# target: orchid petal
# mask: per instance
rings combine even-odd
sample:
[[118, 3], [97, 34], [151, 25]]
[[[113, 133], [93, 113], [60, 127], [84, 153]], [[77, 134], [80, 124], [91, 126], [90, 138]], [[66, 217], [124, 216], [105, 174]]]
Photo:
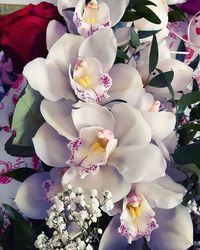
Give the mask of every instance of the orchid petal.
[[162, 249], [163, 250], [183, 250], [187, 249], [191, 246], [193, 245], [193, 227], [191, 217], [187, 208], [181, 205], [179, 205], [179, 206], [173, 209], [155, 209], [156, 215], [156, 219], [159, 225], [159, 226], [158, 230], [153, 231], [151, 237], [150, 243], [149, 244], [152, 249], [156, 250], [160, 250], [161, 247]]
[[[71, 170], [69, 174], [71, 175], [70, 179], [68, 175], [68, 170], [63, 177], [62, 184], [67, 187], [67, 184], [71, 184], [74, 187], [81, 187], [89, 196], [90, 194], [91, 189], [96, 189], [100, 195], [103, 191], [108, 190], [112, 193], [112, 202], [116, 202], [120, 200], [129, 193], [129, 192], [131, 188], [131, 183], [124, 180], [123, 178], [114, 167], [110, 166], [101, 166], [96, 174], [92, 175], [87, 175], [84, 179], [80, 179], [79, 175], [75, 178], [74, 172]], [[119, 186], [119, 182], [120, 184], [120, 189]]]
[[137, 70], [134, 68], [128, 65], [122, 64], [115, 64], [112, 68], [109, 74], [112, 79], [112, 85], [108, 93], [109, 93], [111, 97], [110, 97], [109, 101], [116, 99], [122, 99], [126, 101], [131, 105], [133, 106], [139, 99], [140, 95], [143, 90], [143, 85], [142, 80]]
[[129, 27], [123, 27], [121, 28], [117, 28], [115, 32], [115, 36], [117, 40], [117, 43], [118, 47], [122, 46], [126, 44], [130, 41], [131, 35], [131, 28]]
[[75, 139], [78, 135], [78, 134], [74, 126], [71, 115], [73, 101], [67, 100], [62, 99], [62, 100], [56, 102], [52, 102], [47, 100], [42, 101], [40, 109], [43, 116], [47, 122], [49, 124], [61, 135], [65, 137], [70, 140]]
[[66, 78], [68, 75], [68, 69], [70, 64], [74, 67], [76, 63], [78, 56], [78, 51], [82, 43], [84, 43], [84, 38], [81, 37], [76, 35], [66, 33], [53, 45], [49, 52], [47, 59], [53, 62], [59, 69]]
[[43, 58], [37, 58], [30, 62], [24, 67], [23, 74], [27, 79], [29, 83], [32, 88], [38, 91], [46, 98], [52, 101], [56, 101], [64, 97], [68, 99], [73, 99], [73, 96], [70, 90], [70, 87], [69, 82], [67, 85], [67, 80], [65, 76], [61, 73], [58, 67], [51, 61], [47, 60]]
[[18, 207], [23, 214], [28, 217], [34, 219], [44, 219], [47, 215], [47, 210], [50, 208], [51, 204], [47, 199], [44, 187], [43, 186], [45, 182], [46, 181], [50, 179], [50, 175], [46, 172], [41, 172], [43, 173], [37, 173], [33, 175], [28, 178], [23, 182], [18, 190], [15, 201]]
[[72, 110], [72, 118], [75, 126], [78, 131], [82, 128], [90, 126], [97, 126], [108, 129], [112, 131], [113, 131], [114, 127], [114, 118], [111, 112], [105, 108], [99, 105], [95, 104], [85, 104], [84, 106], [76, 110]]
[[152, 137], [157, 139], [162, 140], [167, 137], [170, 133], [172, 133], [175, 127], [176, 122], [176, 118], [174, 113], [170, 112], [161, 111], [159, 112], [142, 112], [142, 115], [150, 127], [152, 135]]
[[154, 98], [152, 94], [148, 93], [144, 92], [146, 91], [142, 91], [140, 92], [141, 94], [138, 101], [134, 106], [136, 108], [142, 111], [148, 111], [153, 104], [154, 102]]
[[63, 25], [59, 22], [55, 20], [51, 20], [53, 21], [50, 21], [47, 27], [46, 36], [47, 49], [50, 50], [50, 48], [54, 45], [56, 41], [62, 37], [67, 31], [67, 30], [66, 26]]
[[68, 148], [67, 149], [68, 140], [65, 138], [61, 136], [50, 126], [46, 123], [44, 123], [39, 129], [33, 139], [33, 143], [35, 148], [36, 153], [42, 161], [43, 161], [48, 165], [58, 167], [64, 167], [67, 159], [70, 157], [70, 152]]
[[144, 195], [145, 198], [148, 202], [152, 208], [157, 207], [159, 208], [170, 209], [175, 207], [181, 203], [186, 192], [185, 188], [181, 185], [176, 183], [167, 175], [165, 175], [165, 176], [158, 179], [153, 182], [145, 183], [138, 183], [135, 188], [136, 192], [136, 193]]
[[121, 0], [117, 3], [117, 7], [115, 1], [111, 0], [99, 0], [99, 2], [105, 2], [108, 6], [110, 10], [110, 15], [112, 26], [115, 26], [121, 19], [129, 2], [129, 0]]
[[147, 182], [152, 181], [162, 176], [164, 176], [166, 168], [166, 163], [164, 158], [158, 147], [152, 144], [146, 146], [121, 146], [117, 147], [113, 153], [110, 158], [109, 164], [115, 166], [118, 170], [124, 177], [128, 181], [134, 183], [143, 182]]
[[[117, 49], [117, 44], [116, 39], [112, 30], [113, 29], [101, 29], [97, 31], [93, 34], [93, 35], [87, 38], [81, 45], [79, 51], [79, 56], [84, 59], [86, 57], [93, 57], [97, 58], [100, 62], [105, 73], [109, 72], [109, 71], [114, 63], [116, 55]], [[103, 47], [102, 45], [102, 41], [104, 41]]]
[[150, 129], [148, 125], [143, 118], [140, 112], [137, 110], [126, 104], [115, 104], [112, 109], [111, 112], [113, 113], [115, 121], [116, 127], [115, 125], [114, 134], [115, 136], [118, 140], [118, 145], [146, 145], [150, 143], [151, 138], [151, 134]]
[[120, 220], [119, 215], [115, 215], [112, 219], [104, 232], [104, 233], [101, 239], [99, 247], [99, 250], [134, 250], [132, 249], [142, 250], [143, 242], [143, 240], [139, 240], [134, 242], [131, 244], [128, 243], [127, 239], [119, 234], [118, 229], [120, 225]]

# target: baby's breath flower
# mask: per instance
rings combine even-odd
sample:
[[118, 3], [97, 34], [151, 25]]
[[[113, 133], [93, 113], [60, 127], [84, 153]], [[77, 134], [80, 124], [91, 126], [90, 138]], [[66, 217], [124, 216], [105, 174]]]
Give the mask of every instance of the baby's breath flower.
[[[111, 210], [113, 207], [113, 203], [110, 199], [112, 196], [109, 191], [104, 191], [102, 195], [104, 200], [100, 200], [97, 190], [91, 190], [91, 195], [89, 200], [87, 200], [84, 194], [84, 190], [78, 187], [73, 190], [72, 186], [68, 185], [66, 190], [62, 193], [59, 193], [51, 199], [53, 203], [52, 207], [48, 210], [48, 218], [46, 219], [46, 223], [48, 227], [53, 229], [52, 237], [47, 237], [44, 232], [39, 235], [35, 243], [36, 248], [43, 250], [49, 250], [53, 249], [60, 250], [93, 250], [92, 244], [98, 239], [98, 235], [103, 233], [102, 229], [99, 228], [94, 225], [102, 215], [102, 208], [105, 211]], [[71, 228], [76, 228], [74, 232]], [[73, 226], [71, 226], [73, 222]]]

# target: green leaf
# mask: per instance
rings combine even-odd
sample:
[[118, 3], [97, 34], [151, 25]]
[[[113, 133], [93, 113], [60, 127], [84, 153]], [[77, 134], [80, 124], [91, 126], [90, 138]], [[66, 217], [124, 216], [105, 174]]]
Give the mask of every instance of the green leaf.
[[16, 129], [16, 136], [13, 141], [13, 144], [17, 145], [26, 146], [31, 146], [33, 145], [32, 140], [39, 127], [43, 124], [44, 120], [40, 112], [40, 104], [43, 98], [40, 94], [40, 93], [34, 90], [28, 85], [26, 88], [25, 93], [20, 99], [17, 104], [13, 117], [12, 125], [12, 129]]
[[[180, 52], [185, 52], [186, 50], [185, 44], [181, 39], [181, 41], [178, 47], [177, 51]], [[186, 55], [184, 54], [177, 54], [176, 56], [176, 60], [178, 60], [182, 62], [186, 61], [185, 60]]]
[[161, 30], [147, 31], [138, 31], [138, 35], [140, 39], [146, 38], [150, 36], [154, 36], [152, 35], [156, 34], [162, 30], [160, 29]]
[[155, 34], [153, 34], [153, 37], [151, 47], [149, 61], [149, 73], [150, 73], [156, 68], [158, 61], [159, 55], [158, 46], [157, 39]]
[[191, 92], [187, 94], [183, 95], [177, 103], [177, 105], [180, 105], [178, 106], [183, 105], [188, 106], [188, 105], [196, 103], [200, 101], [200, 92], [198, 91], [193, 91], [195, 92]]
[[200, 131], [200, 124], [192, 123], [188, 123], [190, 124], [185, 124], [181, 126], [181, 128], [192, 129], [190, 130]]
[[133, 8], [135, 4], [148, 5], [158, 6], [156, 4], [151, 1], [145, 0], [132, 0], [134, 1], [130, 1], [130, 6]]
[[33, 146], [29, 146], [25, 147], [25, 146], [14, 145], [13, 142], [14, 136], [11, 136], [7, 142], [6, 141], [5, 147], [5, 151], [12, 156], [19, 157], [31, 157], [35, 155], [35, 151]]
[[184, 165], [192, 163], [198, 165], [196, 166], [200, 167], [200, 156], [199, 158], [200, 150], [200, 144], [198, 143], [194, 143], [192, 144], [186, 145], [175, 150], [173, 157], [175, 161], [176, 162], [180, 164]]
[[148, 85], [151, 86], [155, 87], [160, 88], [168, 87], [171, 83], [173, 79], [174, 76], [174, 72], [172, 71], [166, 71], [168, 72], [163, 72], [155, 76], [154, 78], [149, 81]]
[[160, 24], [161, 22], [160, 18], [150, 9], [144, 5], [142, 7], [141, 4], [137, 3], [139, 4], [135, 4], [134, 6], [134, 10], [135, 9], [137, 13], [149, 21], [156, 24]]
[[1, 175], [3, 176], [7, 176], [12, 178], [18, 181], [22, 182], [29, 177], [34, 174], [38, 172], [37, 171], [31, 168], [21, 168], [19, 169], [18, 169], [8, 172], [4, 174]]
[[199, 63], [200, 59], [200, 55], [198, 54], [197, 56], [188, 66], [192, 68], [194, 72], [195, 69], [196, 70], [197, 67]]
[[168, 13], [169, 22], [173, 22], [185, 20], [185, 17], [179, 12], [175, 10], [173, 10]]
[[14, 227], [18, 229], [17, 232], [16, 237], [14, 238], [19, 238], [21, 239], [21, 243], [22, 245], [26, 244], [28, 248], [28, 246], [33, 244], [35, 240], [35, 233], [29, 222], [25, 220], [21, 214], [16, 210], [12, 207], [6, 204], [3, 204], [4, 208], [5, 208], [8, 215], [9, 219], [11, 222], [11, 224], [14, 224]]
[[140, 40], [138, 35], [134, 29], [132, 29], [131, 32], [131, 41], [132, 45], [136, 48], [140, 45]]
[[121, 21], [125, 22], [129, 22], [137, 20], [143, 17], [138, 13], [134, 11], [127, 11], [127, 13], [126, 11], [124, 15], [121, 20]]
[[122, 59], [129, 60], [129, 58], [126, 53], [119, 49], [117, 51], [117, 57]]
[[179, 13], [179, 15], [183, 17], [182, 21], [183, 19], [187, 20], [187, 18], [185, 14], [182, 10], [183, 9], [181, 9], [176, 5], [170, 5], [170, 8], [175, 11], [177, 12], [175, 13]]

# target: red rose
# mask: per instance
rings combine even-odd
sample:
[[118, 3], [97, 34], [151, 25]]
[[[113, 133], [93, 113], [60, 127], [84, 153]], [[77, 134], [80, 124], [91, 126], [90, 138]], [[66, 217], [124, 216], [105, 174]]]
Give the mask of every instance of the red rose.
[[55, 19], [62, 22], [63, 20], [59, 14], [56, 7], [49, 3], [43, 2], [37, 5], [31, 4], [20, 10], [6, 16], [0, 17], [0, 46], [8, 58], [9, 56], [12, 60], [14, 69], [16, 73], [21, 73], [25, 64], [37, 57], [46, 57], [47, 53], [46, 42], [46, 29], [48, 24], [51, 20]]

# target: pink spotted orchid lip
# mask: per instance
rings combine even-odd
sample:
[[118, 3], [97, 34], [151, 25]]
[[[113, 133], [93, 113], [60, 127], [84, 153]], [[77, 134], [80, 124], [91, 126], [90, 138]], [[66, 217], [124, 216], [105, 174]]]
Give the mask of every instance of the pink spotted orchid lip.
[[101, 64], [100, 63], [97, 58], [92, 58], [78, 59], [76, 63], [72, 75], [71, 65], [69, 68], [69, 74], [70, 82], [71, 86], [74, 91], [75, 95], [81, 100], [85, 102], [92, 102], [96, 103], [101, 104], [105, 102], [109, 99], [110, 95], [109, 96], [108, 92], [112, 84], [112, 79], [109, 75], [108, 73], [103, 73]]
[[80, 137], [73, 140], [69, 142], [68, 146], [71, 152], [71, 156], [70, 158], [66, 163], [67, 165], [76, 169], [82, 179], [89, 174], [95, 174], [98, 170], [99, 167], [106, 164], [108, 158], [111, 151], [113, 151], [116, 146], [117, 142], [115, 138], [114, 137], [113, 132], [107, 129], [101, 128], [94, 128], [88, 129], [87, 127], [88, 134], [93, 132], [94, 140], [90, 141], [92, 140], [87, 141], [88, 138], [82, 138], [81, 133], [86, 130], [84, 128], [80, 134]]
[[127, 238], [127, 239], [130, 244], [134, 241], [144, 237], [149, 241], [150, 239], [151, 232], [158, 228], [159, 227], [154, 217], [155, 215], [154, 211], [152, 209], [148, 203], [142, 195], [139, 195], [135, 193], [130, 193], [127, 198], [124, 199], [123, 206], [123, 210], [120, 218], [121, 222], [121, 224], [119, 228], [118, 227], [118, 232], [123, 236]]
[[83, 6], [82, 3], [78, 4], [76, 9], [74, 13], [73, 19], [74, 23], [77, 28], [77, 29], [80, 34], [81, 35], [85, 37], [91, 36], [94, 32], [100, 29], [106, 28], [110, 28], [111, 26], [110, 14], [109, 9], [106, 3], [102, 3], [98, 4], [96, 0], [92, 0], [85, 6]]

